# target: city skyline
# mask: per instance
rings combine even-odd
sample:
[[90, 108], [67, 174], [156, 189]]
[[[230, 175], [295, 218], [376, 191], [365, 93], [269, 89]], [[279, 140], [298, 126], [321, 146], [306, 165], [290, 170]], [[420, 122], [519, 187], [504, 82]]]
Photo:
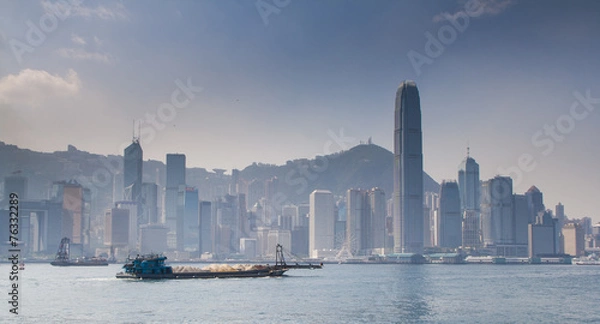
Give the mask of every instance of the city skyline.
[[[455, 170], [468, 143], [481, 167], [481, 180], [507, 174], [514, 178], [514, 193], [524, 193], [532, 184], [542, 189], [549, 207], [564, 202], [568, 217], [595, 216], [594, 185], [599, 179], [593, 168], [599, 159], [598, 146], [590, 139], [597, 138], [599, 117], [595, 111], [586, 112], [582, 104], [571, 110], [579, 95], [600, 98], [596, 80], [600, 68], [594, 62], [598, 52], [598, 4], [591, 2], [562, 3], [553, 1], [543, 4], [513, 1], [480, 1], [484, 6], [481, 14], [472, 14], [463, 32], [443, 16], [446, 12], [456, 18], [469, 11], [459, 2], [434, 2], [407, 7], [401, 3], [372, 4], [354, 3], [342, 9], [332, 4], [293, 2], [265, 21], [253, 3], [223, 2], [137, 4], [124, 2], [83, 3], [53, 29], [48, 27], [44, 40], [18, 58], [13, 49], [16, 40], [27, 45], [28, 20], [39, 27], [40, 17], [52, 10], [49, 2], [8, 2], [0, 4], [2, 20], [0, 27], [0, 140], [34, 150], [47, 151], [64, 150], [68, 144], [100, 154], [120, 154], [131, 139], [131, 120], [144, 120], [147, 112], [157, 114], [162, 103], [171, 102], [174, 91], [181, 89], [175, 99], [184, 107], [150, 139], [141, 137], [146, 157], [162, 161], [167, 152], [185, 152], [190, 166], [210, 168], [242, 168], [254, 162], [284, 164], [286, 160], [335, 152], [373, 137], [373, 142], [391, 151], [392, 139], [391, 91], [404, 79], [415, 79], [422, 93], [424, 169], [438, 181], [455, 178]], [[415, 70], [408, 53], [427, 55], [428, 34], [439, 40], [438, 32], [455, 28], [456, 39], [443, 45], [443, 52]], [[166, 23], [160, 30], [152, 22], [157, 18]], [[153, 53], [149, 48], [164, 48], [164, 52]], [[410, 34], [401, 27], [410, 24]], [[576, 196], [570, 188], [580, 188]]]

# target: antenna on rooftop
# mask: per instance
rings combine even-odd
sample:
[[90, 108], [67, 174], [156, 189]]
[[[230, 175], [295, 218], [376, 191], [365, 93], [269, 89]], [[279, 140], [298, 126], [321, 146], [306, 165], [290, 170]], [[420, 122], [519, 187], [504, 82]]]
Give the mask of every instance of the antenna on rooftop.
[[470, 152], [469, 141], [467, 141], [467, 159], [470, 155]]
[[138, 133], [136, 137], [135, 131], [136, 121], [137, 120], [133, 119], [132, 136], [132, 141], [135, 142], [139, 142], [139, 136], [141, 131], [140, 130], [140, 123], [138, 123]]

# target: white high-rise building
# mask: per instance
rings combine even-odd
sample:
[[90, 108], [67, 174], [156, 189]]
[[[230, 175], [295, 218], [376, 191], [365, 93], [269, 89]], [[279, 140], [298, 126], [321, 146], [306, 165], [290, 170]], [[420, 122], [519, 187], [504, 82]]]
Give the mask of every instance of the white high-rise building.
[[334, 248], [334, 244], [335, 232], [334, 228], [336, 219], [334, 210], [335, 204], [332, 192], [325, 190], [315, 190], [310, 194], [309, 205], [310, 203], [309, 222], [309, 251], [310, 257], [316, 258], [320, 255], [319, 251], [324, 251], [331, 252]]

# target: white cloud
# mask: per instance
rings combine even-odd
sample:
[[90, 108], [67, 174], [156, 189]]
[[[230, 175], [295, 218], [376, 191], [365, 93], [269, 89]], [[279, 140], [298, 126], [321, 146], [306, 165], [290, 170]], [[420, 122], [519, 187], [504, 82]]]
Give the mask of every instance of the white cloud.
[[468, 6], [472, 6], [478, 14], [477, 17], [492, 16], [499, 15], [511, 6], [515, 4], [516, 0], [468, 0], [457, 12], [453, 13], [444, 12], [437, 15], [433, 17], [433, 22], [440, 22], [445, 21], [449, 19], [456, 19], [459, 14], [464, 13]]
[[102, 42], [97, 36], [94, 36], [94, 41], [96, 45], [97, 46], [101, 46], [103, 44], [103, 40]]
[[503, 12], [509, 7], [515, 3], [515, 1], [513, 0], [479, 0], [484, 15], [497, 15]]
[[[109, 8], [102, 5], [93, 8], [81, 5], [81, 1], [68, 1], [52, 2], [46, 0], [42, 1], [42, 6], [46, 12], [52, 13], [56, 12], [67, 13], [73, 16], [83, 17], [88, 19], [93, 18], [98, 18], [104, 20], [129, 20], [129, 15], [126, 9], [122, 3], [118, 3], [113, 7]], [[75, 5], [71, 5], [70, 3], [75, 3]]]
[[64, 77], [57, 75], [52, 75], [46, 71], [42, 70], [24, 69], [16, 75], [9, 75], [0, 79], [0, 103], [7, 104], [15, 104], [38, 105], [53, 97], [70, 97], [78, 94], [81, 88], [81, 82], [77, 74], [74, 70], [70, 69]]
[[93, 52], [89, 52], [81, 48], [61, 48], [56, 51], [61, 57], [77, 60], [87, 60], [94, 61], [107, 64], [111, 64], [114, 60], [110, 54], [106, 53]]
[[84, 38], [75, 34], [72, 34], [71, 37], [71, 39], [74, 44], [81, 45], [81, 46], [86, 45], [87, 42], [86, 42]]

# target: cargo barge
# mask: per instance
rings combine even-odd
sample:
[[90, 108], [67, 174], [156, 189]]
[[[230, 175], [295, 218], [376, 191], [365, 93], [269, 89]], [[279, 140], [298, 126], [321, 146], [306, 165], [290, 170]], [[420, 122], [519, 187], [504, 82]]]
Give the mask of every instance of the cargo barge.
[[86, 258], [86, 257], [71, 259], [70, 256], [70, 239], [65, 237], [61, 240], [58, 251], [54, 260], [50, 264], [54, 266], [108, 266], [108, 259], [99, 257]]
[[122, 279], [183, 279], [206, 278], [233, 278], [256, 277], [277, 277], [281, 276], [290, 269], [321, 269], [323, 264], [287, 264], [284, 259], [281, 245], [277, 245], [276, 252], [276, 260], [274, 265], [229, 265], [225, 264], [208, 266], [201, 269], [187, 266], [179, 266], [173, 267], [165, 264], [167, 257], [157, 254], [150, 254], [128, 259], [127, 263], [123, 267], [123, 271], [116, 274], [116, 277]]

